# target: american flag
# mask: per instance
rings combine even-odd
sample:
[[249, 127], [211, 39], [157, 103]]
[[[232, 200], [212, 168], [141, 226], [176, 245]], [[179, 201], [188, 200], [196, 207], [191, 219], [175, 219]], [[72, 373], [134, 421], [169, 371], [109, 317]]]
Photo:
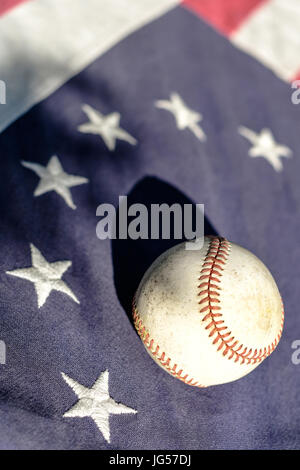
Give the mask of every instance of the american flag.
[[[294, 449], [299, 447], [300, 408], [299, 404], [300, 370], [292, 360], [294, 342], [300, 339], [299, 307], [300, 223], [299, 147], [300, 107], [292, 103], [292, 82], [300, 77], [300, 1], [294, 0], [69, 0], [1, 0], [0, 5], [0, 75], [1, 85], [0, 124], [0, 335], [1, 345], [0, 384], [0, 449]], [[135, 331], [131, 316], [131, 300], [142, 276], [153, 260], [176, 240], [99, 240], [96, 235], [96, 209], [102, 202], [117, 206], [120, 194], [147, 205], [155, 202], [204, 203], [206, 233], [217, 233], [251, 250], [267, 265], [276, 280], [284, 301], [286, 317], [283, 335], [277, 350], [252, 373], [236, 382], [198, 390], [172, 378], [152, 361]]]

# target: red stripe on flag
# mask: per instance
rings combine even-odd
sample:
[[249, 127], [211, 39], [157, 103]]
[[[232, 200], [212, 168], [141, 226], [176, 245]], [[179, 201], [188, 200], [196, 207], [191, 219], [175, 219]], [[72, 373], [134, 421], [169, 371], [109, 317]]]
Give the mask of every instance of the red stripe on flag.
[[182, 5], [193, 11], [217, 29], [226, 35], [230, 35], [235, 30], [236, 30], [245, 19], [253, 10], [269, 0], [194, 0], [183, 0]]
[[6, 13], [13, 8], [22, 3], [29, 1], [30, 0], [1, 0], [0, 3], [0, 16], [1, 16]]
[[290, 80], [291, 82], [292, 83], [296, 81], [299, 81], [300, 83], [300, 69], [299, 72]]

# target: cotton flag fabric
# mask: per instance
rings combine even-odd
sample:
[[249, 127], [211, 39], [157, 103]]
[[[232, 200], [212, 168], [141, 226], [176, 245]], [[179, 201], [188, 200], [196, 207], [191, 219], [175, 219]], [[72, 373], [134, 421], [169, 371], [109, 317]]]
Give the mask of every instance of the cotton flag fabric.
[[[299, 366], [292, 359], [294, 342], [300, 339], [298, 279], [300, 274], [300, 185], [299, 136], [300, 108], [291, 101], [291, 84], [299, 75], [300, 8], [297, 1], [271, 0], [187, 0], [183, 2], [168, 0], [46, 0], [6, 1], [0, 6], [0, 78], [6, 86], [6, 104], [0, 104], [0, 339], [6, 347], [6, 364], [0, 364], [0, 449], [294, 449], [299, 447]], [[267, 265], [276, 280], [284, 302], [285, 320], [282, 338], [274, 353], [249, 375], [232, 383], [201, 389], [190, 387], [167, 374], [151, 360], [133, 327], [130, 311], [131, 298], [146, 268], [168, 246], [162, 240], [101, 240], [96, 236], [97, 206], [105, 202], [118, 207], [120, 194], [137, 203], [189, 202], [205, 204], [206, 231], [221, 235], [253, 251]]]

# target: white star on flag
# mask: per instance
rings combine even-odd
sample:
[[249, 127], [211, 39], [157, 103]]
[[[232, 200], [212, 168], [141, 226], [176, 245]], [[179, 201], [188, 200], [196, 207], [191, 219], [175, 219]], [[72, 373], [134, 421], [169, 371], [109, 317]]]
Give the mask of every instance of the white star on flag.
[[39, 250], [32, 244], [30, 245], [31, 253], [32, 267], [13, 270], [5, 273], [14, 276], [31, 281], [34, 285], [36, 291], [38, 302], [38, 308], [42, 307], [53, 289], [64, 293], [71, 297], [76, 303], [80, 303], [76, 296], [61, 278], [68, 268], [72, 265], [72, 261], [59, 261], [51, 263], [48, 263]]
[[50, 191], [54, 191], [62, 197], [70, 208], [77, 209], [73, 202], [71, 192], [68, 188], [87, 183], [88, 179], [83, 177], [75, 176], [64, 172], [60, 162], [57, 156], [52, 156], [46, 167], [39, 164], [24, 161], [20, 162], [23, 166], [33, 171], [40, 177], [40, 181], [34, 192], [34, 197], [39, 196]]
[[290, 148], [284, 145], [279, 144], [276, 142], [272, 133], [269, 129], [266, 128], [262, 129], [260, 133], [257, 133], [250, 129], [244, 126], [240, 126], [237, 131], [250, 142], [253, 146], [250, 148], [248, 153], [250, 157], [263, 157], [273, 166], [274, 170], [278, 172], [282, 171], [283, 166], [280, 157], [288, 157], [292, 156], [292, 152]]
[[137, 411], [122, 404], [116, 402], [110, 397], [108, 384], [109, 376], [109, 371], [105, 370], [99, 377], [94, 384], [91, 389], [85, 387], [62, 372], [62, 377], [73, 390], [79, 399], [63, 416], [66, 417], [81, 417], [79, 418], [89, 417], [93, 419], [99, 430], [103, 435], [106, 441], [110, 443], [110, 437], [109, 414], [120, 414], [137, 413]]
[[117, 139], [125, 141], [133, 145], [137, 145], [137, 140], [119, 126], [121, 116], [119, 112], [114, 112], [105, 116], [95, 109], [90, 106], [86, 104], [82, 106], [82, 109], [89, 119], [89, 122], [82, 124], [78, 126], [78, 130], [83, 133], [92, 134], [101, 136], [109, 150], [111, 151], [115, 150], [116, 144]]
[[181, 130], [188, 128], [199, 140], [204, 141], [206, 140], [206, 136], [202, 128], [198, 124], [203, 118], [199, 112], [194, 111], [188, 107], [178, 93], [171, 93], [170, 100], [157, 100], [154, 105], [158, 108], [164, 109], [172, 113], [176, 120], [177, 128]]

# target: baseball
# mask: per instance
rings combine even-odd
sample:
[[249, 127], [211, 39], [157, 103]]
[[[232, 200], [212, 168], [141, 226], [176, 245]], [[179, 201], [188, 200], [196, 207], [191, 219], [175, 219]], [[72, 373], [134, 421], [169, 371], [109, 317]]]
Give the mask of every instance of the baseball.
[[276, 284], [271, 274], [264, 264], [252, 253], [238, 245], [220, 237], [205, 237], [203, 247], [198, 250], [186, 250], [184, 242], [168, 250], [156, 259], [144, 275], [133, 301], [133, 316], [136, 329], [148, 352], [157, 364], [174, 377], [192, 386], [205, 387], [234, 381], [249, 373], [274, 351], [281, 337], [284, 315], [281, 297]]

